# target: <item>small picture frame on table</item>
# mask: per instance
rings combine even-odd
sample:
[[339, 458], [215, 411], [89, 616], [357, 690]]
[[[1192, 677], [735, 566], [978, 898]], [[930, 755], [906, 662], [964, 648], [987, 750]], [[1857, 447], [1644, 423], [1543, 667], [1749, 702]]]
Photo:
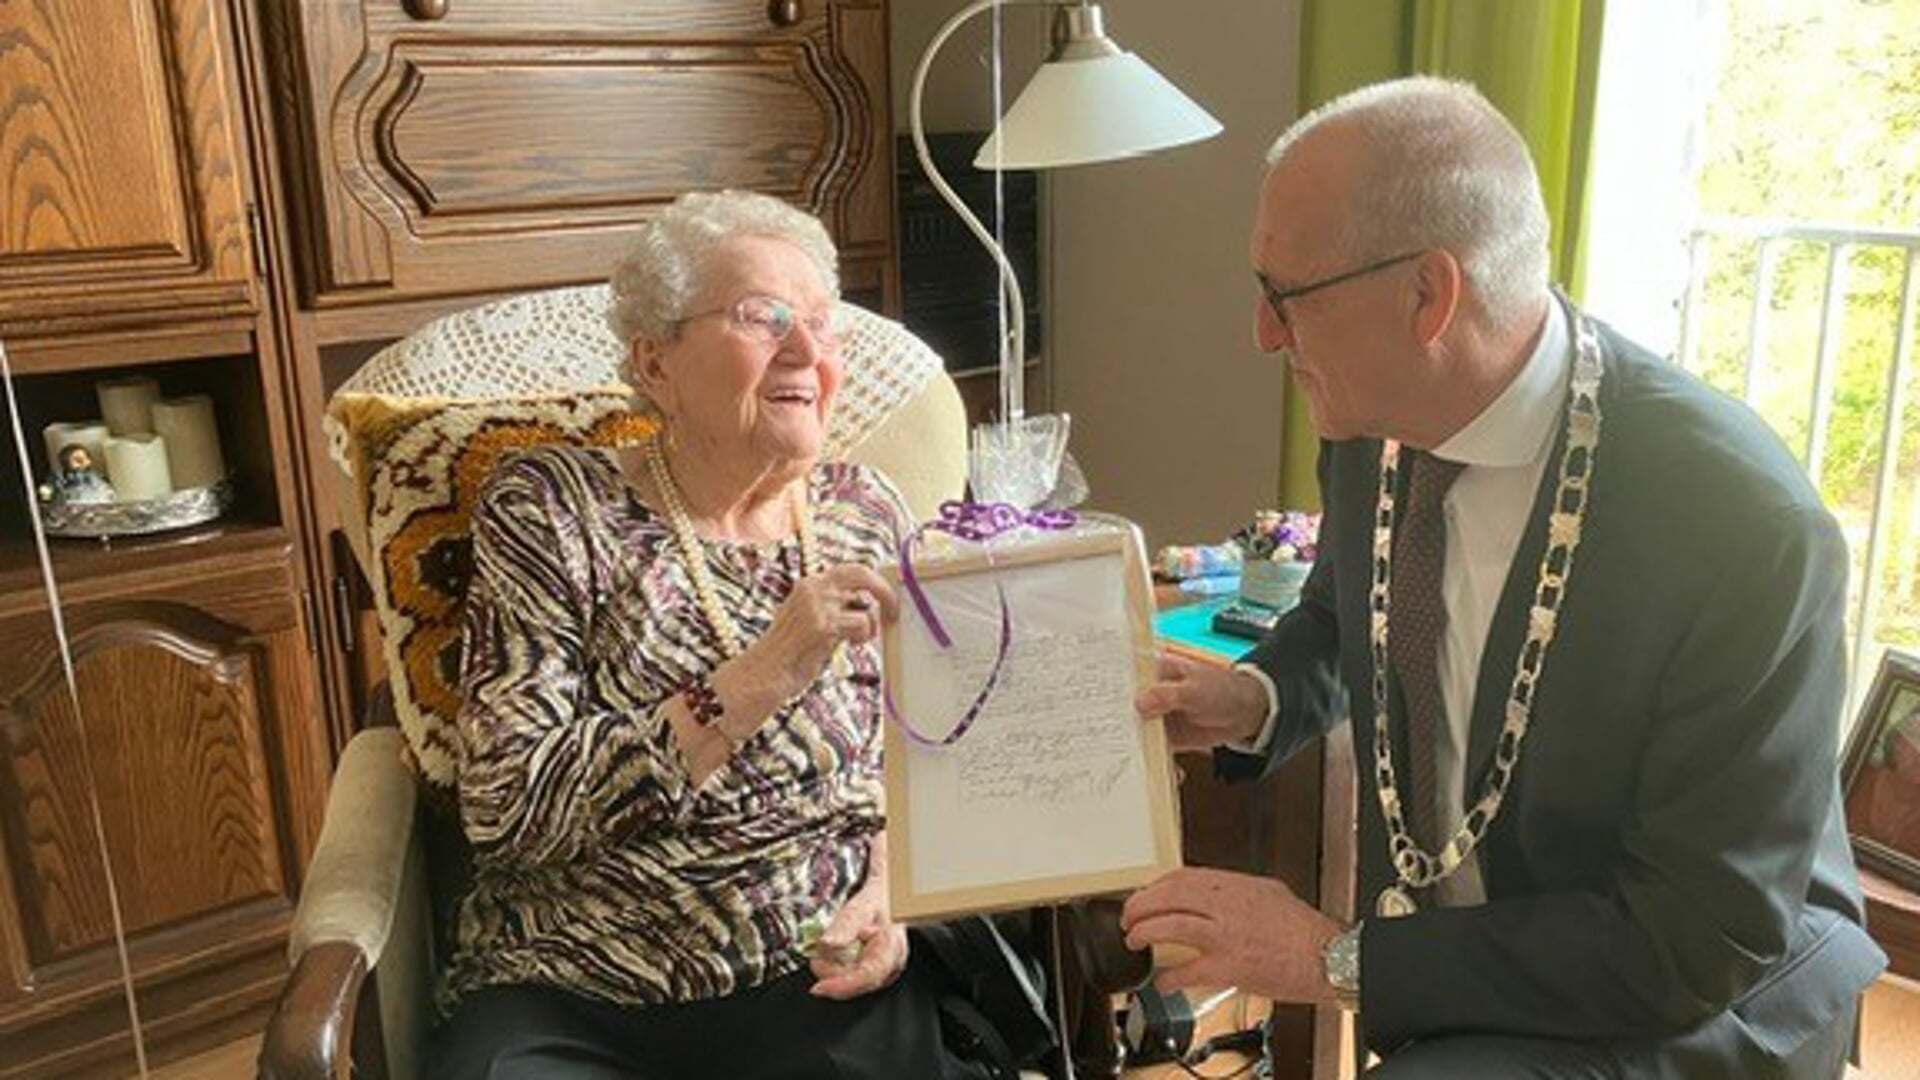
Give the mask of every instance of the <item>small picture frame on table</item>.
[[1860, 865], [1907, 889], [1920, 893], [1920, 656], [1891, 649], [1885, 653], [1862, 712], [1849, 737], [1841, 772], [1849, 836]]

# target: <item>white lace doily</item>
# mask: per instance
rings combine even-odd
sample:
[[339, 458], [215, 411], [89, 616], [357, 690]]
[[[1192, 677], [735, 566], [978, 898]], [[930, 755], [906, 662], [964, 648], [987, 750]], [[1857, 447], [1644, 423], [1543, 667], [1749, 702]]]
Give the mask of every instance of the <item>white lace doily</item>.
[[[603, 284], [524, 294], [440, 317], [373, 356], [336, 391], [335, 400], [355, 394], [465, 402], [544, 395], [625, 386], [620, 373], [626, 349], [605, 324], [610, 288]], [[846, 330], [841, 344], [847, 372], [835, 406], [825, 450], [827, 458], [842, 457], [943, 366], [937, 354], [899, 323], [842, 301], [840, 310]], [[346, 428], [330, 410], [322, 420], [331, 459], [350, 477], [353, 472]]]

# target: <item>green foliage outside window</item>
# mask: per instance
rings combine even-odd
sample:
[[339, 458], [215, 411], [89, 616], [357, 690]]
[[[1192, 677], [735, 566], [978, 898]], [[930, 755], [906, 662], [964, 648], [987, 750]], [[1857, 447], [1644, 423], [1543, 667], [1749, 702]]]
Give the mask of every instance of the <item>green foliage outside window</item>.
[[[1905, 231], [1920, 247], [1920, 0], [1725, 0], [1719, 81], [1708, 104], [1698, 196], [1701, 215]], [[1835, 374], [1819, 486], [1847, 533], [1854, 557], [1853, 590], [1863, 588], [1868, 529], [1873, 513], [1908, 249], [1891, 246], [1861, 246], [1838, 250], [1841, 273], [1833, 310]], [[1814, 413], [1814, 378], [1822, 339], [1821, 302], [1828, 275], [1827, 245], [1789, 242], [1776, 244], [1752, 401], [1806, 462]], [[1881, 509], [1890, 527], [1878, 590], [1877, 639], [1887, 645], [1920, 646], [1920, 340], [1911, 344], [1892, 505]], [[1753, 240], [1708, 236], [1695, 255], [1703, 291], [1689, 315], [1698, 349], [1692, 365], [1719, 388], [1743, 395], [1759, 247]]]

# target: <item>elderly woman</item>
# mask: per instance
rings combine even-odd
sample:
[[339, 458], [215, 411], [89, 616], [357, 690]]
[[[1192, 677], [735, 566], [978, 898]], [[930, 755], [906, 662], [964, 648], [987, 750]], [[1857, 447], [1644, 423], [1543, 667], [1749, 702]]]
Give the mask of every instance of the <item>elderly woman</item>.
[[908, 943], [885, 898], [876, 635], [897, 601], [873, 565], [891, 557], [905, 514], [889, 482], [869, 469], [819, 460], [843, 365], [835, 341], [836, 251], [820, 222], [772, 198], [729, 192], [682, 197], [656, 220], [615, 276], [611, 325], [630, 344], [630, 380], [662, 420], [659, 436], [629, 451], [552, 447], [514, 457], [491, 480], [474, 519], [475, 563], [466, 630], [459, 807], [476, 862], [448, 980], [458, 1005], [440, 1042], [443, 1075], [485, 1077], [925, 1078], [949, 1075], [930, 995], [903, 973]]

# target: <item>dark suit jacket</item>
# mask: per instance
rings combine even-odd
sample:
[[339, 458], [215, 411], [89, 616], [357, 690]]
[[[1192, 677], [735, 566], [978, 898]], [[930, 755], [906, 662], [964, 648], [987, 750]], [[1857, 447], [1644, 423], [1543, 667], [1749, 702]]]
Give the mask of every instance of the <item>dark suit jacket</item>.
[[[1362, 936], [1362, 1022], [1368, 1045], [1384, 1053], [1412, 1040], [1469, 1031], [1657, 1045], [1677, 1075], [1756, 1075], [1844, 1013], [1886, 960], [1867, 935], [1839, 800], [1836, 759], [1843, 691], [1844, 540], [1796, 461], [1750, 410], [1603, 328], [1602, 430], [1586, 526], [1525, 746], [1503, 809], [1478, 849], [1488, 903], [1368, 922]], [[1276, 736], [1266, 759], [1222, 751], [1215, 762], [1225, 776], [1255, 776], [1352, 714], [1359, 771], [1360, 915], [1393, 879], [1371, 763], [1375, 736], [1366, 613], [1379, 443], [1357, 440], [1323, 444], [1319, 469], [1325, 507], [1319, 560], [1299, 605], [1247, 658], [1273, 677], [1280, 699]], [[1498, 605], [1477, 683], [1469, 747], [1468, 802], [1476, 798], [1501, 725], [1540, 562], [1559, 456], [1557, 447]]]

